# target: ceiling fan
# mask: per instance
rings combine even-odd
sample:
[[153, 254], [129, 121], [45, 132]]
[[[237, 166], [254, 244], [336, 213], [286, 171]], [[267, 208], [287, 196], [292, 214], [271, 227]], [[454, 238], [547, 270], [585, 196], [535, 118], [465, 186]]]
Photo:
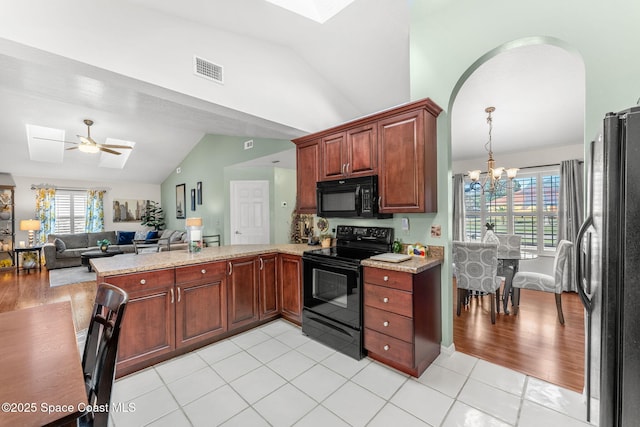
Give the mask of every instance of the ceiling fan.
[[94, 122], [89, 119], [85, 119], [84, 122], [87, 127], [87, 136], [77, 135], [80, 141], [81, 142], [62, 141], [40, 137], [32, 137], [35, 139], [47, 140], [72, 144], [77, 146], [66, 148], [66, 150], [73, 150], [77, 149], [82, 152], [89, 153], [96, 153], [100, 151], [116, 155], [121, 155], [121, 153], [112, 149], [131, 149], [134, 148], [126, 145], [119, 145], [101, 144], [92, 139], [90, 133], [90, 128]]

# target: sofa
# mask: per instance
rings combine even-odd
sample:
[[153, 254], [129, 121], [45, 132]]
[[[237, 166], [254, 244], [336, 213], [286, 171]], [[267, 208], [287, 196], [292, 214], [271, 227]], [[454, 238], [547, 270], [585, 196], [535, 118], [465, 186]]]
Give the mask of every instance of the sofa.
[[59, 234], [50, 234], [47, 238], [47, 242], [43, 247], [45, 265], [48, 270], [67, 267], [81, 266], [81, 253], [93, 250], [98, 250], [98, 241], [107, 239], [111, 242], [110, 248], [119, 250], [125, 253], [134, 253], [135, 249], [133, 241], [158, 242], [161, 251], [180, 250], [186, 250], [188, 246], [186, 240], [186, 232], [177, 230], [163, 230], [154, 235], [147, 231], [110, 231], [91, 233]]

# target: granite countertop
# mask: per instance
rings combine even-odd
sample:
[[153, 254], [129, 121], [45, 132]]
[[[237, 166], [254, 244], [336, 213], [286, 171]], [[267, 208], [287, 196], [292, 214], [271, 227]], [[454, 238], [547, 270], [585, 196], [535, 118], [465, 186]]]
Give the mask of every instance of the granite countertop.
[[90, 259], [90, 263], [99, 276], [108, 276], [184, 266], [202, 263], [227, 260], [249, 256], [263, 255], [273, 253], [282, 253], [301, 256], [303, 252], [311, 248], [306, 244], [267, 244], [265, 245], [229, 245], [217, 247], [207, 247], [198, 253], [190, 253], [185, 250], [178, 250], [154, 253], [140, 254], [126, 254], [105, 258]]
[[372, 267], [408, 273], [416, 274], [434, 267], [443, 263], [443, 258], [438, 256], [433, 255], [425, 258], [413, 257], [409, 260], [397, 263], [366, 259], [362, 261], [362, 265], [368, 267]]
[[[202, 263], [221, 261], [239, 258], [276, 253], [281, 253], [302, 256], [305, 251], [317, 249], [306, 244], [261, 244], [257, 245], [229, 245], [217, 247], [207, 247], [198, 253], [190, 253], [185, 250], [178, 250], [155, 253], [139, 254], [124, 254], [111, 257], [90, 259], [90, 263], [99, 276], [109, 276], [185, 266]], [[443, 263], [442, 251], [432, 250], [431, 256], [424, 258], [415, 257], [409, 260], [399, 263], [382, 262], [367, 259], [363, 261], [361, 265], [416, 274]]]

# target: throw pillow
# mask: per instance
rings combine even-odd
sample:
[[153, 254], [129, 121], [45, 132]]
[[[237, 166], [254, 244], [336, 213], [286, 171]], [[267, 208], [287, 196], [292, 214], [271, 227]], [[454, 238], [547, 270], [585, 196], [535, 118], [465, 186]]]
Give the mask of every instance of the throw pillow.
[[146, 238], [147, 232], [143, 231], [136, 231], [135, 233], [134, 240], [145, 240]]
[[118, 238], [117, 244], [120, 245], [132, 244], [135, 236], [135, 232], [133, 231], [130, 232], [126, 231], [119, 231], [117, 232]]
[[59, 239], [60, 238], [55, 238], [54, 243], [57, 252], [60, 253], [66, 250], [66, 246], [63, 240]]
[[158, 232], [156, 231], [149, 231], [146, 235], [145, 239], [147, 240], [154, 239], [158, 238]]

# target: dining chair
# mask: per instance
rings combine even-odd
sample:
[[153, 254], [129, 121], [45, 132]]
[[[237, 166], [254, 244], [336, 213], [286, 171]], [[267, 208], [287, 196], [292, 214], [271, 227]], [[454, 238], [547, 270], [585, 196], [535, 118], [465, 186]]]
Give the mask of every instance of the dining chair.
[[[497, 275], [497, 268], [498, 264], [497, 253], [497, 244], [493, 243], [453, 241], [453, 252], [457, 287], [458, 291], [457, 306], [457, 315], [460, 316], [461, 311], [461, 307], [469, 291], [476, 291], [491, 294], [491, 323], [495, 324], [496, 311], [499, 313], [500, 288], [503, 278]], [[493, 297], [495, 294], [495, 301]]]
[[566, 240], [561, 240], [558, 244], [554, 260], [553, 271], [553, 275], [535, 272], [524, 272], [518, 271], [515, 275], [512, 282], [513, 289], [514, 315], [518, 315], [520, 298], [520, 289], [527, 289], [555, 293], [557, 313], [560, 324], [564, 324], [564, 318], [562, 310], [561, 295], [566, 284], [570, 282], [572, 276], [571, 265], [573, 243]]
[[77, 421], [76, 426], [107, 427], [112, 388], [114, 379], [120, 329], [128, 298], [128, 294], [123, 290], [115, 286], [105, 283], [99, 283], [83, 354], [82, 365], [89, 408], [94, 409], [107, 408], [107, 411], [88, 411], [82, 414]]

